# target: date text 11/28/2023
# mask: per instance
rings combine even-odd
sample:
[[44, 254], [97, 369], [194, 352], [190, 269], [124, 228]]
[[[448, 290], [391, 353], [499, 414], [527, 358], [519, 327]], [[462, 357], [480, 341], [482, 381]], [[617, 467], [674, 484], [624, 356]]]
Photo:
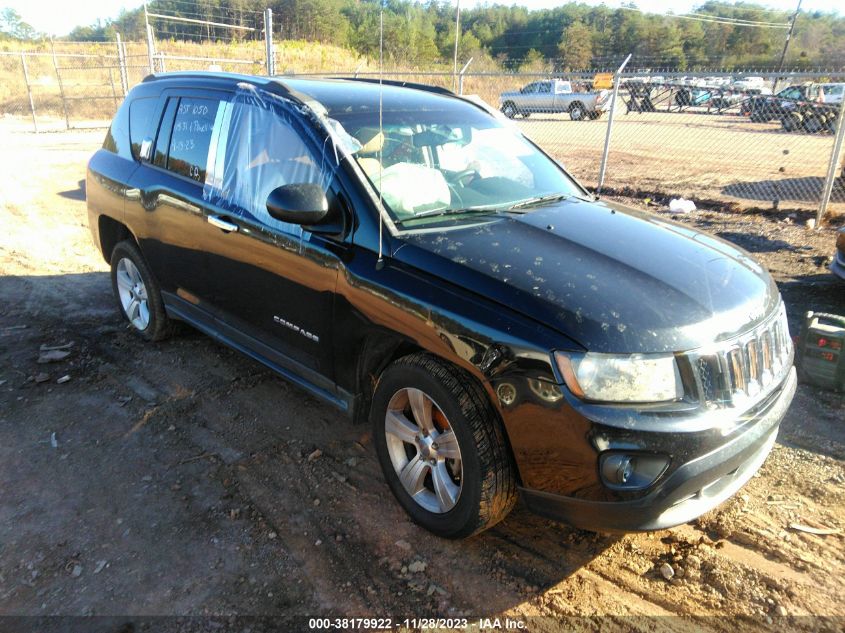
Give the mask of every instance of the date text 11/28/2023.
[[488, 618], [310, 618], [308, 622], [309, 630], [381, 630], [404, 629], [418, 630], [419, 629], [487, 631], [506, 630], [525, 630], [526, 624], [523, 620], [507, 617], [492, 617]]

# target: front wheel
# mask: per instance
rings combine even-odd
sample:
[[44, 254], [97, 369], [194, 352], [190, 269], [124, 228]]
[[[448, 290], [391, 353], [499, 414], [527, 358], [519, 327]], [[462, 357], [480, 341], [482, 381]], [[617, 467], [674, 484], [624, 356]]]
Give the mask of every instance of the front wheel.
[[518, 114], [518, 112], [515, 106], [512, 102], [506, 102], [502, 107], [501, 111], [507, 118], [512, 119]]
[[803, 120], [803, 127], [808, 133], [815, 134], [820, 132], [826, 128], [826, 121], [823, 115], [814, 114]]
[[460, 370], [428, 354], [415, 354], [397, 360], [386, 369], [380, 378], [374, 395], [371, 413], [376, 448], [383, 473], [392, 492], [413, 521], [437, 535], [449, 538], [463, 538], [487, 529], [504, 518], [516, 502], [516, 478], [501, 422], [482, 388]]
[[155, 341], [165, 339], [171, 334], [173, 326], [166, 314], [160, 292], [160, 287], [150, 271], [137, 245], [131, 241], [122, 241], [115, 246], [111, 256], [111, 275], [113, 291], [122, 314], [136, 333], [146, 340]]

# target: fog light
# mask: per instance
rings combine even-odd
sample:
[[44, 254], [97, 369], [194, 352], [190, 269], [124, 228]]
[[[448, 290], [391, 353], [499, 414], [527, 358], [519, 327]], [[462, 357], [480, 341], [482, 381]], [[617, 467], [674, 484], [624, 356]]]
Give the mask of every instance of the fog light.
[[640, 453], [625, 453], [609, 452], [602, 455], [600, 459], [600, 471], [602, 479], [605, 485], [612, 489], [625, 490], [636, 490], [648, 487], [665, 471], [670, 461], [668, 457], [663, 455]]

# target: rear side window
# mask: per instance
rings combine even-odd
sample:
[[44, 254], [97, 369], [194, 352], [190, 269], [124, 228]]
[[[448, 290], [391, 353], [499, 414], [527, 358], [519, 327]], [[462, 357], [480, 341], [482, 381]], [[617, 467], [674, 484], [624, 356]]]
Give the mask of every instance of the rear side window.
[[142, 143], [145, 138], [152, 138], [155, 134], [153, 121], [153, 117], [157, 109], [158, 99], [154, 97], [137, 99], [131, 102], [130, 107], [129, 128], [131, 143], [131, 152], [134, 159], [138, 160]]
[[217, 114], [221, 101], [214, 99], [189, 97], [179, 99], [170, 139], [167, 169], [200, 182], [205, 182], [209, 148]]
[[163, 118], [163, 122], [156, 143], [153, 162], [156, 166], [166, 168], [172, 130], [172, 124], [176, 109], [179, 103], [179, 98], [173, 98], [168, 100]]
[[125, 102], [118, 110], [109, 128], [108, 132], [104, 141], [103, 148], [120, 156], [127, 159], [131, 159], [131, 154], [129, 142], [129, 124], [128, 120], [129, 116], [129, 106]]

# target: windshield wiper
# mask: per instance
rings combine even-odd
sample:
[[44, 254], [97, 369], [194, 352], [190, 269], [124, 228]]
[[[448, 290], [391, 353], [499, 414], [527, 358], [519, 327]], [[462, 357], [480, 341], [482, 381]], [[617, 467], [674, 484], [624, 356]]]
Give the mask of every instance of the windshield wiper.
[[495, 215], [501, 213], [525, 213], [522, 209], [546, 204], [571, 197], [569, 194], [555, 193], [531, 198], [517, 202], [509, 206], [497, 205], [492, 205], [471, 207], [456, 209], [446, 209], [426, 211], [407, 218], [402, 219], [395, 222], [396, 225], [401, 225], [419, 219], [443, 217], [444, 216], [477, 214], [478, 215]]
[[394, 224], [401, 225], [416, 220], [429, 218], [430, 219], [444, 216], [478, 214], [481, 215], [490, 215], [502, 210], [501, 207], [490, 206], [488, 207], [473, 207], [457, 209], [433, 210], [415, 214], [414, 216], [395, 221]]
[[506, 209], [510, 211], [532, 207], [539, 206], [560, 200], [564, 200], [570, 197], [570, 194], [554, 193], [527, 199], [516, 203]]

